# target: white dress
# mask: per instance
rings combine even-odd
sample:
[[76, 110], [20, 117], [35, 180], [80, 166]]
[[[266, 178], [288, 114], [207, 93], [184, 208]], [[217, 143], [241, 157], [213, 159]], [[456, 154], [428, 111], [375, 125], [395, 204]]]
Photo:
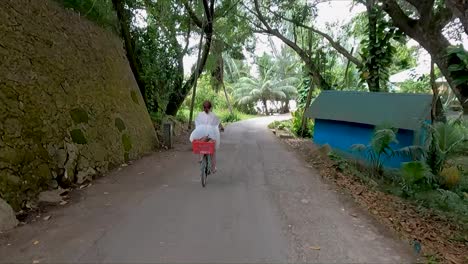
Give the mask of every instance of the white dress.
[[219, 127], [220, 121], [218, 117], [214, 113], [210, 112], [211, 113], [200, 112], [195, 120], [195, 130], [191, 133], [190, 137], [190, 141], [202, 138], [207, 136], [212, 139], [216, 140], [216, 149], [218, 149], [220, 145], [220, 136]]

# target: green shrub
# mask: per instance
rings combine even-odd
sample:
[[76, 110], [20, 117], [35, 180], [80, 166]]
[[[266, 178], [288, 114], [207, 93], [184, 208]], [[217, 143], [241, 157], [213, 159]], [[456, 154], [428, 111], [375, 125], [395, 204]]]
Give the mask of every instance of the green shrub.
[[466, 220], [468, 216], [468, 205], [467, 200], [462, 197], [456, 193], [448, 190], [439, 189], [435, 190], [430, 190], [425, 192], [421, 192], [415, 193], [413, 198], [419, 202], [423, 205], [430, 208], [434, 208], [442, 211], [455, 213], [459, 217]]
[[154, 123], [159, 124], [160, 124], [165, 116], [165, 114], [161, 112], [151, 112], [150, 115], [151, 118]]
[[293, 133], [297, 136], [307, 138], [311, 138], [313, 135], [314, 127], [314, 123], [306, 117], [306, 123], [307, 121], [303, 131], [302, 126], [302, 121], [303, 109], [299, 109], [296, 111], [291, 113], [293, 118], [292, 119], [292, 126], [291, 128]]
[[407, 196], [413, 196], [415, 192], [418, 192], [426, 190], [430, 190], [436, 188], [435, 180], [433, 175], [425, 163], [420, 161], [409, 162], [403, 163], [401, 170], [401, 186], [403, 193]]
[[268, 125], [269, 130], [270, 129], [276, 129], [277, 127], [280, 123], [280, 121], [275, 121], [271, 123]]
[[386, 129], [378, 129], [376, 128], [374, 132], [369, 145], [360, 144], [356, 144], [352, 145], [351, 150], [363, 153], [370, 164], [373, 173], [377, 174], [382, 176], [384, 171], [383, 166], [384, 160], [395, 155], [395, 151], [391, 148], [391, 144], [398, 143], [396, 136], [396, 131], [392, 129], [384, 128]]
[[[188, 123], [190, 111], [188, 108], [182, 108], [177, 112], [176, 119], [182, 123]], [[193, 114], [195, 115], [198, 113]]]
[[291, 120], [285, 120], [281, 121], [275, 121], [269, 124], [268, 127], [270, 129], [276, 129], [283, 130], [287, 129], [291, 130], [292, 124], [291, 125]]
[[228, 115], [223, 115], [221, 118], [221, 122], [226, 123], [236, 122], [241, 120], [241, 119], [237, 113], [235, 112], [231, 113], [233, 114], [229, 113]]

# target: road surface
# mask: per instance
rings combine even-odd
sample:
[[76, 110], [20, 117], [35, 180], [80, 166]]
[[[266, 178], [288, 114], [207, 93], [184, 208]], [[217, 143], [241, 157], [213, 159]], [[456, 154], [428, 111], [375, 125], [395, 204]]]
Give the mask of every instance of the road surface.
[[53, 209], [47, 214], [52, 216], [48, 221], [42, 220], [43, 215], [36, 222], [2, 235], [0, 242], [0, 262], [51, 263], [67, 262], [80, 263], [182, 263], [301, 263], [406, 263], [414, 261], [409, 245], [395, 238], [332, 186], [322, 181], [317, 172], [309, 167], [267, 130], [266, 126], [274, 117], [250, 120], [230, 125], [222, 136], [221, 148], [218, 157], [218, 174], [209, 176], [207, 189], [200, 186], [197, 158], [191, 153], [189, 144], [179, 145], [173, 150], [153, 154], [111, 173], [93, 183], [91, 187], [73, 193], [69, 205]]

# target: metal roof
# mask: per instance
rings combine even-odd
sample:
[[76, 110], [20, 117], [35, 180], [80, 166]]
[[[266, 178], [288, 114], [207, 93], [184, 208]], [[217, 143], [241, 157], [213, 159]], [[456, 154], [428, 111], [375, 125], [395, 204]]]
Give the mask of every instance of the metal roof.
[[313, 102], [306, 112], [306, 116], [310, 118], [350, 122], [373, 125], [390, 125], [397, 128], [413, 130], [419, 130], [421, 126], [421, 122], [425, 120], [430, 120], [430, 115], [432, 99], [432, 95], [428, 94], [385, 93], [369, 92], [326, 91], [323, 91]]

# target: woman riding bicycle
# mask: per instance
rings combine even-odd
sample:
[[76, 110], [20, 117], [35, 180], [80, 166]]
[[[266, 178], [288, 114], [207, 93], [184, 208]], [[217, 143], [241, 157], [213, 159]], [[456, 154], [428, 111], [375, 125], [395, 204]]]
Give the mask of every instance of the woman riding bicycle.
[[[190, 138], [191, 143], [195, 140], [210, 140], [215, 141], [215, 148], [218, 149], [220, 144], [220, 130], [224, 132], [224, 129], [220, 122], [219, 118], [212, 112], [212, 105], [210, 101], [204, 101], [203, 104], [203, 112], [200, 112], [195, 120], [195, 130], [191, 133]], [[216, 157], [215, 152], [212, 156], [212, 161], [213, 159], [212, 166], [213, 166], [212, 173], [216, 172]]]

